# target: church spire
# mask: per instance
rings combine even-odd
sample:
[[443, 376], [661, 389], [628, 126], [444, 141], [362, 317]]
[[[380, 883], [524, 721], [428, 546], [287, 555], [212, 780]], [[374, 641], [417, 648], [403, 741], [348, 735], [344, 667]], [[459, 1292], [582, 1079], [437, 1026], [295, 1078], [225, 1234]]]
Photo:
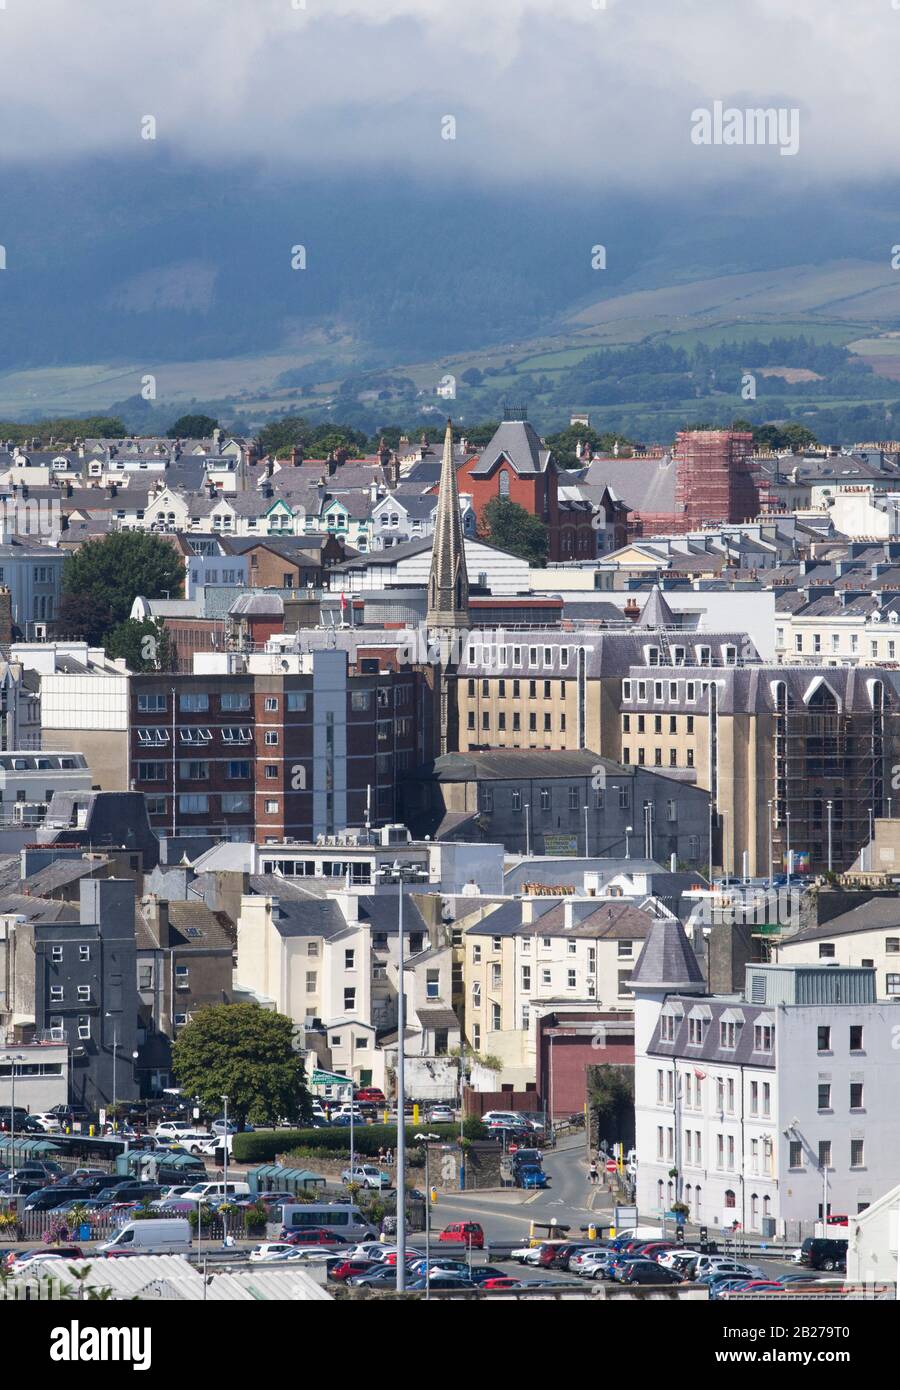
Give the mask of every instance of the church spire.
[[453, 452], [452, 422], [448, 418], [445, 438], [433, 542], [426, 623], [429, 629], [440, 630], [465, 628], [469, 626], [468, 583], [463, 536]]

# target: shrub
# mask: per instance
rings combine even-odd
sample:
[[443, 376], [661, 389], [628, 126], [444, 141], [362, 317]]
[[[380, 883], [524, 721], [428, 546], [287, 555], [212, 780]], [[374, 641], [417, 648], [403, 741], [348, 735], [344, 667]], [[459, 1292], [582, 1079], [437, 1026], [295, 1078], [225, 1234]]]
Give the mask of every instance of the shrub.
[[[340, 1156], [349, 1155], [350, 1145], [349, 1127], [339, 1126], [320, 1129], [266, 1130], [235, 1134], [233, 1141], [233, 1155], [235, 1162], [245, 1164], [274, 1162], [279, 1153], [308, 1158], [318, 1154]], [[376, 1157], [380, 1149], [396, 1150], [396, 1125], [355, 1125], [354, 1134], [354, 1147], [357, 1155], [368, 1158]], [[407, 1153], [411, 1154], [415, 1144], [415, 1134], [425, 1129], [451, 1144], [459, 1137], [456, 1123], [431, 1125], [424, 1122], [418, 1127], [406, 1125]], [[470, 1119], [465, 1122], [465, 1132], [472, 1138], [482, 1137], [485, 1131], [480, 1121]]]

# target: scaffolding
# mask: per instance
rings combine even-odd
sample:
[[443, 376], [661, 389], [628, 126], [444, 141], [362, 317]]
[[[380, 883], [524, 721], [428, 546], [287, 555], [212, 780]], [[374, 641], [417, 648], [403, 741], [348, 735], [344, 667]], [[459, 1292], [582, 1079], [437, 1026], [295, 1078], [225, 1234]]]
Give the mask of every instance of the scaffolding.
[[773, 760], [773, 792], [770, 827], [774, 865], [787, 865], [789, 851], [793, 851], [798, 868], [805, 865], [795, 857], [807, 854], [811, 872], [823, 872], [831, 866], [836, 873], [847, 869], [871, 837], [874, 820], [887, 814], [890, 748], [895, 740], [887, 735], [887, 719], [897, 719], [897, 712], [886, 712], [883, 685], [876, 682], [871, 709], [847, 712], [823, 683], [806, 704], [792, 699], [784, 683], [779, 684], [774, 717]]
[[677, 434], [674, 455], [676, 461], [675, 508], [691, 522], [739, 522], [755, 516], [759, 513], [759, 493], [752, 459], [752, 433], [739, 431], [712, 430], [708, 431], [682, 431]]

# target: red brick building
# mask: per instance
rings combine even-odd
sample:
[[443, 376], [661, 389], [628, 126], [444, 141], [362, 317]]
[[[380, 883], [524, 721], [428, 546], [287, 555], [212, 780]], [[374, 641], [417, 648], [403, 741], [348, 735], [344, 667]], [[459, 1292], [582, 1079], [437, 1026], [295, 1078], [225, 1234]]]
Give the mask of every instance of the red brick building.
[[559, 469], [550, 450], [546, 449], [531, 424], [526, 419], [509, 419], [503, 421], [482, 453], [466, 460], [457, 471], [458, 491], [470, 494], [481, 532], [485, 534], [484, 509], [491, 500], [499, 497], [517, 504], [542, 521], [548, 529], [548, 559], [552, 561], [591, 559], [597, 555], [597, 535], [592, 523], [593, 510], [589, 502], [575, 497], [560, 497]]

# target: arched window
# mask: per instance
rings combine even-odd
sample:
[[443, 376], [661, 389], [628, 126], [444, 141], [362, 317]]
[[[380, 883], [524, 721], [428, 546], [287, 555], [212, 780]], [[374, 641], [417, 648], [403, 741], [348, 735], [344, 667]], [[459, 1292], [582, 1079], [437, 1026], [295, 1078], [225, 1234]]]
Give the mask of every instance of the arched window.
[[752, 1229], [757, 1229], [759, 1224], [759, 1218], [758, 1214], [759, 1202], [758, 1193], [751, 1194], [750, 1209], [750, 1224]]
[[504, 469], [500, 471], [499, 480], [499, 496], [504, 499], [508, 499], [510, 494], [510, 480], [508, 471]]
[[724, 1195], [725, 1199], [724, 1204], [726, 1209], [736, 1208], [736, 1193], [731, 1189], [727, 1189]]

